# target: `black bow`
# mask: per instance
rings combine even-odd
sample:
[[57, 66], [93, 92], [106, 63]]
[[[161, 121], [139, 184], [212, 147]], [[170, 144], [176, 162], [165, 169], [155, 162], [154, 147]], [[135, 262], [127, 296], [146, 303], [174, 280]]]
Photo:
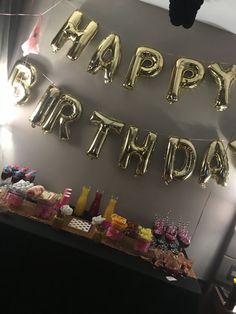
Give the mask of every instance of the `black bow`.
[[185, 28], [190, 28], [193, 24], [195, 20], [197, 13], [204, 1], [205, 0], [168, 0], [170, 1], [169, 8], [169, 14], [171, 22], [173, 25], [178, 26], [182, 25]]

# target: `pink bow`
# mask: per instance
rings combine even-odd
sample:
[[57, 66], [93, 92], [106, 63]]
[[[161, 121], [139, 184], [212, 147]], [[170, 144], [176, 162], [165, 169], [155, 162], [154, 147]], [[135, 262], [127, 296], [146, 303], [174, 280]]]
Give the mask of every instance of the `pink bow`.
[[39, 37], [41, 30], [42, 16], [40, 15], [36, 23], [27, 40], [23, 43], [21, 47], [23, 51], [23, 56], [25, 56], [31, 53], [36, 54], [40, 53], [39, 52]]

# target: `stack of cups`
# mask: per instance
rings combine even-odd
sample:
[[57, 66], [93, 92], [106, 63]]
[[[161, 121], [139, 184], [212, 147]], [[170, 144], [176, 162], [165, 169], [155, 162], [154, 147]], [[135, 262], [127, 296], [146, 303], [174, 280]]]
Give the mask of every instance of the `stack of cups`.
[[70, 188], [65, 188], [63, 194], [62, 198], [61, 199], [59, 204], [59, 208], [60, 208], [65, 205], [69, 205], [70, 201], [70, 198], [72, 193], [72, 189]]

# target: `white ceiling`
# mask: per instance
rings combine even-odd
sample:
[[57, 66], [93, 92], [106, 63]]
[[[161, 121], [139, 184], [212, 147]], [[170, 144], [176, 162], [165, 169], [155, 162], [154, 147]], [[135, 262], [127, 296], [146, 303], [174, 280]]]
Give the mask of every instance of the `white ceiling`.
[[[205, 0], [203, 4], [198, 12], [196, 20], [200, 21], [236, 34], [236, 0]], [[140, 0], [140, 1], [155, 5], [165, 9], [169, 9], [169, 0]]]

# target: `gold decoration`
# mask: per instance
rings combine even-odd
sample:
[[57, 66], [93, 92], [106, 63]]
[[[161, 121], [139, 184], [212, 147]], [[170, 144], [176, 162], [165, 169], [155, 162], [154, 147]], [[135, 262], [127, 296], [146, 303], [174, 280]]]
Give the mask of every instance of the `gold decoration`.
[[217, 93], [217, 97], [214, 105], [217, 111], [223, 111], [227, 109], [228, 109], [229, 103], [229, 95], [231, 87], [235, 81], [236, 79], [236, 65], [232, 65], [230, 69], [224, 70], [222, 69], [219, 64], [216, 63], [208, 65], [208, 69], [209, 69], [211, 74], [215, 79], [218, 89]]
[[94, 21], [90, 21], [84, 30], [79, 30], [79, 25], [81, 24], [83, 15], [79, 10], [75, 10], [71, 15], [66, 22], [59, 31], [51, 43], [51, 46], [54, 53], [61, 49], [68, 40], [72, 41], [73, 43], [72, 47], [68, 50], [67, 57], [72, 60], [76, 60], [84, 49], [89, 43], [96, 34], [98, 30], [98, 24]]
[[233, 153], [236, 153], [236, 140], [234, 140], [229, 143], [229, 147]]
[[163, 58], [160, 52], [151, 48], [143, 47], [138, 47], [131, 61], [127, 75], [124, 84], [123, 82], [123, 87], [127, 88], [128, 89], [133, 89], [135, 85], [136, 79], [139, 77], [153, 77], [159, 74], [161, 71], [163, 67], [163, 62], [164, 64]]
[[37, 79], [37, 71], [35, 67], [31, 64], [28, 62], [22, 60], [18, 60], [14, 66], [10, 75], [9, 80], [9, 81], [13, 88], [14, 98], [15, 98], [17, 103], [21, 104], [25, 103], [29, 99], [31, 87], [36, 83]]
[[56, 86], [50, 85], [40, 100], [38, 105], [31, 116], [30, 119], [32, 127], [38, 126], [42, 127], [43, 131], [51, 133], [55, 126], [56, 122], [59, 122], [59, 135], [60, 139], [65, 140], [69, 140], [70, 136], [70, 131], [67, 125], [81, 116], [82, 111], [82, 107], [78, 99], [68, 94], [65, 94], [58, 88]]
[[91, 117], [90, 120], [93, 124], [98, 125], [98, 129], [96, 133], [92, 143], [87, 152], [87, 155], [93, 159], [94, 158], [98, 158], [105, 141], [110, 131], [119, 135], [122, 131], [125, 124], [123, 122], [119, 121], [118, 121], [103, 114], [95, 111]]
[[127, 168], [129, 163], [130, 157], [134, 155], [138, 157], [139, 159], [138, 165], [136, 169], [136, 173], [137, 175], [141, 175], [146, 174], [149, 161], [154, 150], [157, 137], [157, 135], [151, 132], [148, 132], [148, 134], [142, 146], [139, 146], [135, 143], [137, 142], [138, 128], [131, 126], [130, 127], [124, 139], [120, 155], [119, 164], [121, 168], [125, 169]]
[[178, 59], [177, 59], [174, 67], [172, 72], [169, 90], [168, 92], [167, 99], [170, 104], [179, 100], [179, 93], [181, 88], [192, 88], [196, 87], [203, 78], [204, 76], [205, 70], [203, 65], [199, 62], [195, 60], [191, 59], [184, 58], [180, 58]]
[[100, 69], [104, 70], [104, 83], [106, 84], [112, 82], [115, 72], [120, 62], [121, 56], [121, 44], [119, 35], [111, 34], [103, 40], [98, 47], [92, 57], [87, 70], [89, 73], [96, 74]]
[[226, 151], [222, 142], [223, 141], [216, 140], [211, 143], [204, 156], [202, 164], [200, 173], [199, 182], [202, 186], [202, 187], [206, 187], [207, 184], [210, 179], [211, 178], [215, 179], [218, 185], [227, 186], [227, 181], [229, 174], [229, 165], [227, 156]]
[[[196, 164], [197, 155], [196, 150], [194, 146], [190, 140], [181, 138], [174, 137], [170, 137], [168, 145], [165, 159], [164, 172], [164, 179], [166, 184], [168, 184], [173, 180], [178, 180], [183, 181], [189, 178], [192, 174], [195, 168]], [[185, 159], [183, 165], [181, 169], [176, 169], [175, 167], [176, 155], [179, 150], [183, 150], [185, 153]]]

